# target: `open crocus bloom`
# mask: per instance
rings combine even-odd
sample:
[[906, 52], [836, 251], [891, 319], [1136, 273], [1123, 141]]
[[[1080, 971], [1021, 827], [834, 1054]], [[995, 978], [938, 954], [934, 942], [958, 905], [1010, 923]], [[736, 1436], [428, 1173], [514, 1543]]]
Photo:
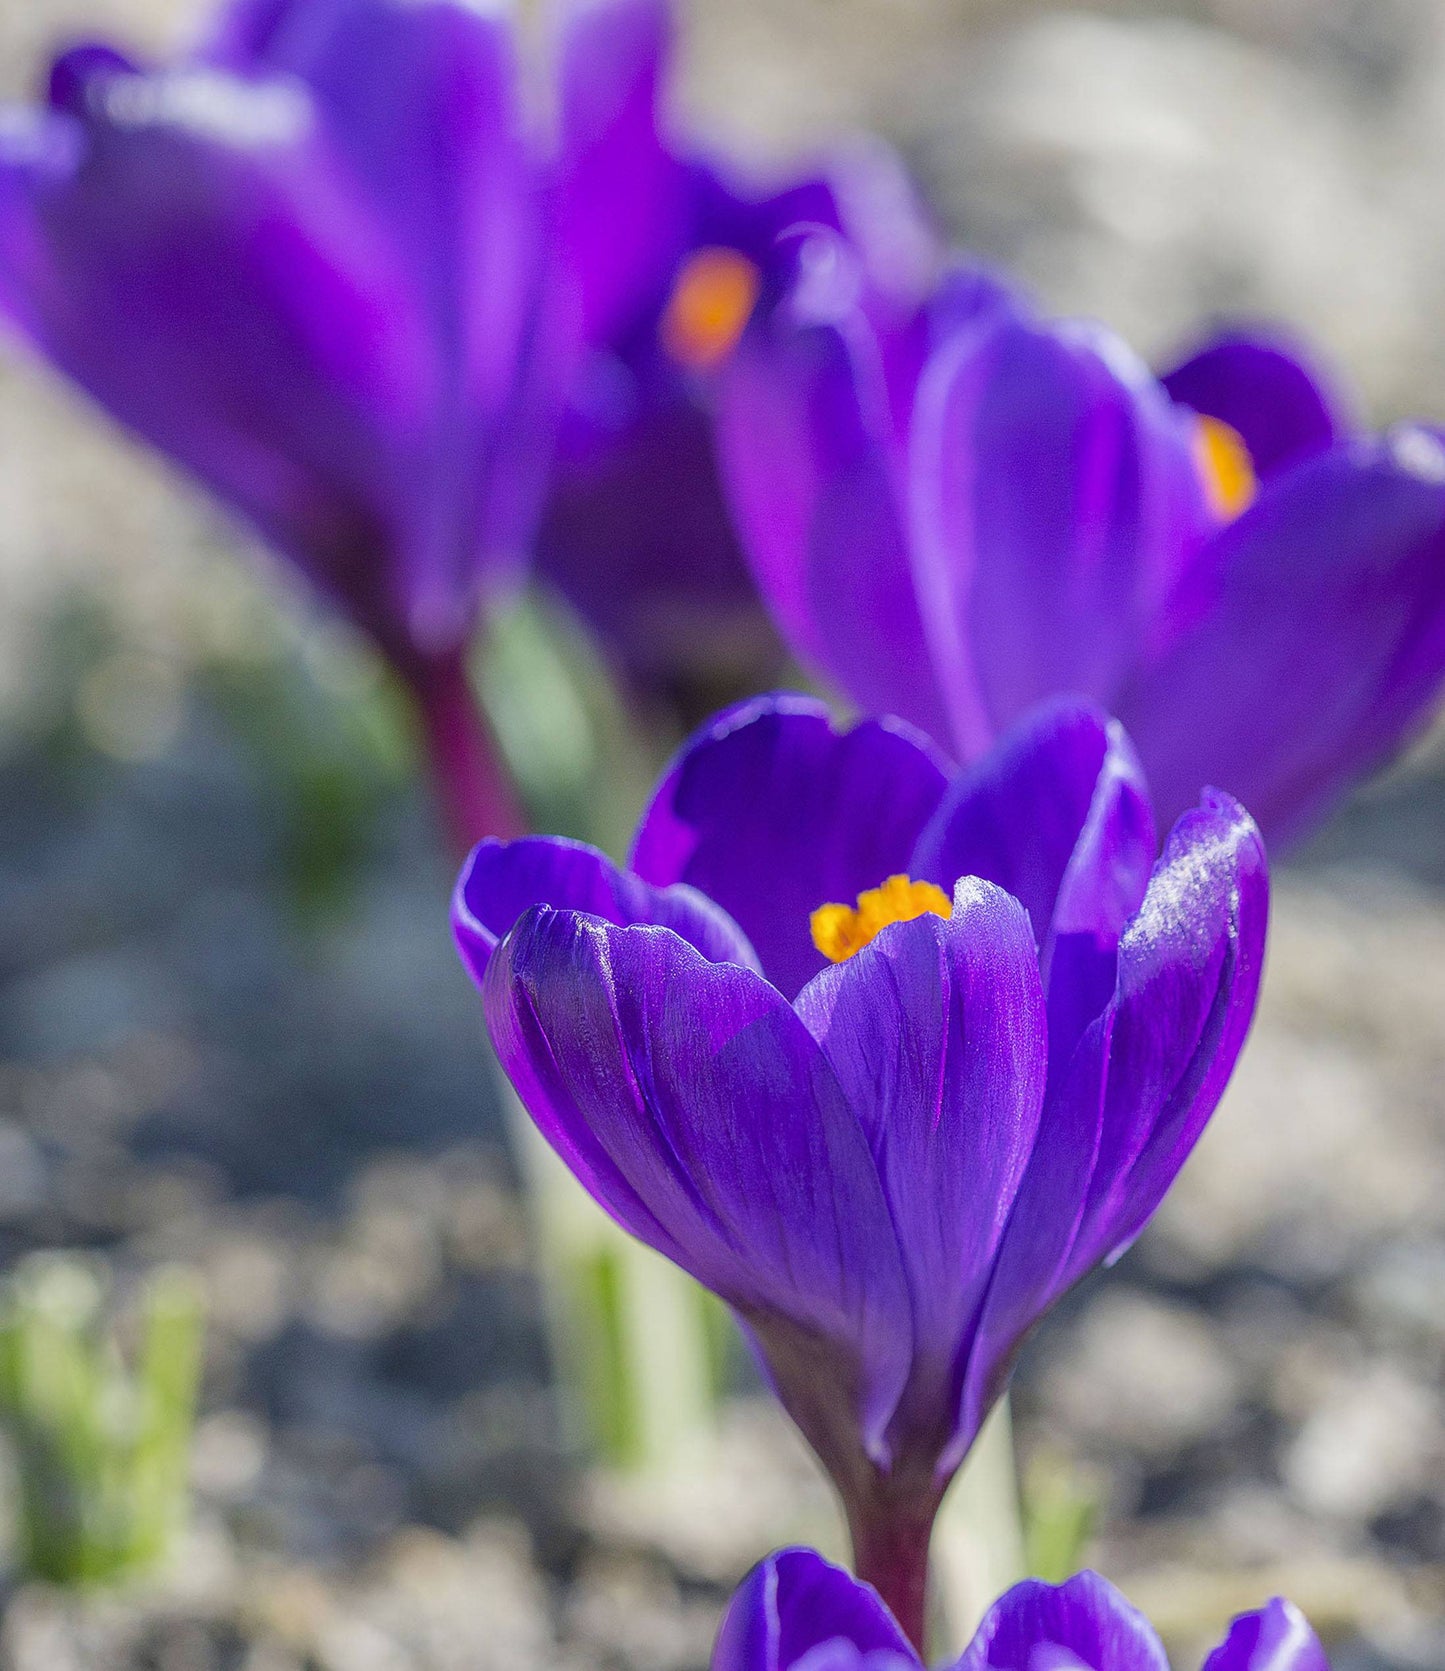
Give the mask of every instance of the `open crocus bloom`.
[[[726, 1612], [712, 1659], [712, 1671], [921, 1671], [922, 1662], [874, 1591], [809, 1549], [782, 1550], [766, 1559], [744, 1580]], [[1056, 1587], [1033, 1579], [1016, 1585], [995, 1603], [952, 1671], [1169, 1671], [1164, 1648], [1149, 1622], [1105, 1579], [1087, 1570]], [[1234, 1619], [1223, 1643], [1208, 1657], [1202, 1671], [1329, 1671], [1318, 1637], [1296, 1607], [1278, 1597], [1260, 1609]]]
[[1162, 814], [1175, 815], [1207, 780], [1241, 797], [1272, 841], [1296, 836], [1396, 748], [1427, 715], [1445, 672], [1445, 450], [1432, 432], [1408, 425], [1380, 438], [1355, 432], [1308, 361], [1285, 341], [1239, 331], [1218, 337], [1160, 381], [1103, 327], [1041, 319], [1016, 292], [958, 271], [912, 315], [883, 309], [848, 249], [821, 235], [799, 251], [796, 279], [760, 310], [720, 374], [720, 456], [742, 538], [765, 597], [794, 649], [869, 711], [902, 714], [969, 762], [1034, 703], [1058, 694], [1088, 696], [1119, 717], [1134, 738]]
[[877, 142], [840, 147], [820, 169], [768, 189], [742, 181], [709, 159], [687, 153], [669, 133], [664, 101], [672, 49], [672, 16], [668, 0], [616, 0], [581, 15], [563, 44], [560, 260], [580, 304], [588, 353], [573, 384], [537, 550], [538, 570], [594, 629], [635, 684], [645, 690], [733, 675], [733, 683], [781, 658], [723, 500], [714, 453], [708, 374], [729, 355], [758, 303], [778, 238], [797, 228], [828, 229], [843, 236], [881, 292], [918, 304], [936, 272], [939, 250], [897, 159]]
[[[903, 723], [873, 720], [839, 734], [818, 702], [774, 695], [721, 715], [683, 748], [642, 820], [628, 873], [591, 848], [548, 838], [478, 846], [458, 883], [453, 922], [503, 1066], [543, 1134], [613, 1218], [727, 1300], [745, 1326], [777, 1393], [839, 1485], [864, 1573], [918, 1565], [941, 1493], [1003, 1387], [1022, 1339], [1044, 1310], [1087, 1271], [1121, 1252], [1149, 1219], [1220, 1097], [1254, 1012], [1265, 934], [1268, 880], [1259, 832], [1235, 801], [1209, 791], [1159, 848], [1144, 778], [1123, 730], [1086, 706], [1044, 710], [969, 771], [951, 781], [930, 745]], [[896, 1611], [922, 1604], [889, 1592]]]

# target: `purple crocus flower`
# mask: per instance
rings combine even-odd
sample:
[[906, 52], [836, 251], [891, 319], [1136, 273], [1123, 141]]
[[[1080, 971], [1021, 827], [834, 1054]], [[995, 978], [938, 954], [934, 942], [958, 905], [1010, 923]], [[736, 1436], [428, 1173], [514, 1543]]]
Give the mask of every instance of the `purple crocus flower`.
[[1152, 1214], [1220, 1098], [1253, 1016], [1264, 943], [1268, 880], [1259, 832], [1233, 799], [1211, 792], [1178, 819], [1160, 851], [1144, 776], [1123, 729], [1086, 705], [1044, 709], [971, 769], [952, 780], [928, 741], [900, 721], [871, 720], [840, 734], [817, 701], [783, 694], [722, 713], [681, 750], [643, 817], [627, 872], [590, 847], [548, 838], [479, 845], [458, 882], [453, 922], [503, 1066], [542, 1133], [613, 1218], [720, 1295], [740, 1318], [778, 1395], [838, 1485], [862, 1574], [877, 1584], [911, 1635], [920, 1629], [928, 1541], [939, 1498], [1006, 1382], [1021, 1342], [1040, 1315], [1087, 1272], [1122, 1252]]
[[202, 48], [177, 65], [143, 69], [106, 45], [79, 46], [55, 60], [44, 106], [9, 113], [0, 131], [0, 308], [38, 350], [124, 423], [182, 465], [244, 518], [373, 638], [419, 698], [464, 834], [514, 822], [475, 721], [461, 659], [480, 601], [508, 579], [528, 547], [566, 369], [564, 314], [550, 270], [550, 212], [537, 141], [522, 107], [512, 25], [506, 11], [449, 0], [236, 0]]
[[1249, 806], [1272, 841], [1295, 838], [1422, 724], [1445, 676], [1445, 450], [1432, 432], [1407, 425], [1380, 437], [1360, 433], [1306, 357], [1286, 340], [1238, 331], [1216, 337], [1160, 381], [1102, 326], [1041, 319], [1016, 291], [957, 272], [910, 318], [885, 317], [850, 252], [822, 236], [800, 253], [797, 278], [757, 315], [720, 375], [720, 457], [745, 546], [780, 627], [797, 652], [869, 711], [901, 713], [969, 762], [1032, 705], [1051, 695], [1082, 694], [1120, 717], [1137, 745], [1162, 813], [1177, 814], [1204, 780], [1226, 787]]
[[[808, 1549], [794, 1547], [771, 1555], [749, 1574], [729, 1604], [712, 1657], [712, 1671], [921, 1671], [922, 1660], [874, 1591]], [[1167, 1655], [1151, 1624], [1109, 1582], [1087, 1570], [1057, 1586], [1030, 1579], [1014, 1586], [995, 1603], [951, 1671], [1168, 1671]], [[1277, 1597], [1260, 1609], [1235, 1618], [1223, 1642], [1207, 1658], [1202, 1671], [1329, 1671], [1322, 1646], [1306, 1619], [1291, 1603]]]
[[742, 181], [673, 142], [662, 105], [672, 50], [672, 12], [667, 0], [616, 0], [581, 16], [565, 41], [561, 69], [562, 141], [559, 175], [561, 257], [581, 309], [588, 354], [572, 389], [537, 551], [539, 571], [598, 634], [634, 686], [646, 692], [731, 682], [777, 665], [782, 658], [723, 501], [714, 452], [707, 374], [731, 351], [758, 299], [779, 238], [798, 228], [827, 228], [844, 236], [881, 292], [916, 304], [932, 281], [939, 260], [935, 238], [895, 157], [877, 143], [842, 147], [818, 172], [770, 190]]

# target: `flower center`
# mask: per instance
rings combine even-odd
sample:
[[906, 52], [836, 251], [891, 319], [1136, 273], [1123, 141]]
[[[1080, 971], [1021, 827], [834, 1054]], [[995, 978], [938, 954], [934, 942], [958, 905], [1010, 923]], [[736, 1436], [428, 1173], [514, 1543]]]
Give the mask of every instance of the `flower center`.
[[825, 904], [810, 914], [811, 937], [818, 950], [832, 962], [841, 963], [869, 944], [884, 927], [896, 922], [912, 921], [929, 912], [945, 920], [951, 917], [951, 900], [941, 888], [930, 882], [913, 880], [901, 874], [888, 877], [879, 887], [858, 894], [856, 907], [835, 903]]
[[1248, 448], [1238, 431], [1221, 420], [1200, 414], [1196, 420], [1195, 441], [1196, 463], [1212, 508], [1223, 519], [1232, 520], [1248, 508], [1257, 493], [1257, 478]]
[[750, 318], [758, 298], [761, 277], [756, 264], [732, 248], [710, 246], [699, 249], [683, 263], [661, 319], [660, 334], [664, 348], [674, 360], [691, 369], [706, 370], [718, 365], [737, 343]]

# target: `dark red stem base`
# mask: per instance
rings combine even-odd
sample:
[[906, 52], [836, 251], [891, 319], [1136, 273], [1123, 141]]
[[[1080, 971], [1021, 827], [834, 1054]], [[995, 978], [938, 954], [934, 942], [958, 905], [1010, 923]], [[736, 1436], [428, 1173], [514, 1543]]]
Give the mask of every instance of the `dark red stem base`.
[[491, 730], [470, 686], [464, 653], [457, 650], [399, 670], [415, 701], [440, 815], [455, 850], [461, 855], [486, 836], [512, 838], [525, 832], [526, 824], [514, 786]]
[[928, 1488], [917, 1494], [880, 1491], [849, 1510], [849, 1524], [856, 1576], [876, 1589], [925, 1664], [928, 1609], [929, 1545], [940, 1498]]

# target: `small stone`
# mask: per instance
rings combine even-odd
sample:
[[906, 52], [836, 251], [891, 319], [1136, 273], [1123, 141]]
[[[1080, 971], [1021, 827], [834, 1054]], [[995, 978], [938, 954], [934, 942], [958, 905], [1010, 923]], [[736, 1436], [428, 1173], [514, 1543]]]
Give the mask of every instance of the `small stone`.
[[1240, 1395], [1237, 1372], [1222, 1344], [1204, 1320], [1162, 1300], [1115, 1287], [1100, 1293], [1064, 1342], [1053, 1342], [1047, 1359], [1034, 1370], [1044, 1400], [1061, 1423], [1084, 1439], [1110, 1446], [1122, 1444], [1159, 1458], [1223, 1426]]
[[208, 1416], [199, 1423], [192, 1444], [191, 1470], [194, 1487], [200, 1492], [225, 1499], [245, 1499], [254, 1489], [266, 1461], [267, 1435], [264, 1426], [253, 1416], [237, 1410], [223, 1410]]
[[1445, 1458], [1445, 1436], [1437, 1397], [1387, 1361], [1355, 1367], [1331, 1385], [1284, 1457], [1282, 1473], [1295, 1499], [1315, 1512], [1356, 1520], [1374, 1516], [1399, 1497], [1415, 1489]]

